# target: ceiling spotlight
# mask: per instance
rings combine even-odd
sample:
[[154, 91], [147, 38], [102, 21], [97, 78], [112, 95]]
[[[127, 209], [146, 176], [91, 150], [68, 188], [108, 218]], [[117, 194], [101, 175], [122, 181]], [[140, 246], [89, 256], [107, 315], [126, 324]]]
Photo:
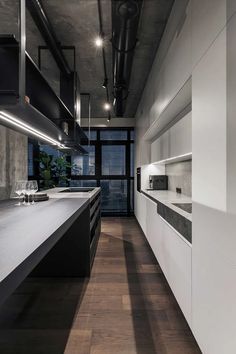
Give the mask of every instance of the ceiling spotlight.
[[105, 78], [102, 86], [104, 89], [107, 88], [108, 83], [108, 79], [106, 78]]
[[105, 103], [104, 105], [104, 109], [107, 111], [109, 111], [111, 109], [111, 105], [109, 103]]
[[110, 122], [111, 118], [110, 112], [107, 119], [107, 122]]
[[96, 47], [102, 47], [103, 45], [103, 41], [102, 37], [99, 37], [95, 38], [94, 44], [95, 42]]

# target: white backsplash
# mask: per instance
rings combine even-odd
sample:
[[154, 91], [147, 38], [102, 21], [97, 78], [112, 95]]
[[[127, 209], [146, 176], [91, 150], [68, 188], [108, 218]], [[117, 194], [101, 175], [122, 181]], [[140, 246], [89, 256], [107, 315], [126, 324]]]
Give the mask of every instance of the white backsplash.
[[166, 165], [166, 175], [168, 175], [168, 189], [175, 192], [177, 187], [182, 189], [182, 194], [183, 194], [190, 197], [192, 196], [192, 160], [186, 160], [188, 161], [183, 161]]

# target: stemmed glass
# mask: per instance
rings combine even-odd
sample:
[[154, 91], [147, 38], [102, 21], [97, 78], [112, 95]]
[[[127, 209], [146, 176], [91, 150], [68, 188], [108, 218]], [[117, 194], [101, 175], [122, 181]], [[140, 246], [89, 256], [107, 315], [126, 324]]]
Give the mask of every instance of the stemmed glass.
[[25, 193], [28, 197], [27, 206], [31, 205], [30, 204], [30, 196], [32, 193], [33, 186], [32, 181], [27, 181], [26, 184]]
[[32, 181], [31, 188], [32, 186], [31, 192], [32, 190], [32, 204], [35, 204], [34, 198], [34, 194], [38, 191], [38, 184], [36, 180], [32, 180], [31, 183]]
[[21, 204], [21, 195], [23, 194], [24, 188], [24, 182], [22, 181], [17, 181], [16, 183], [15, 181], [14, 191], [18, 196], [19, 200], [17, 204], [16, 205], [20, 206]]

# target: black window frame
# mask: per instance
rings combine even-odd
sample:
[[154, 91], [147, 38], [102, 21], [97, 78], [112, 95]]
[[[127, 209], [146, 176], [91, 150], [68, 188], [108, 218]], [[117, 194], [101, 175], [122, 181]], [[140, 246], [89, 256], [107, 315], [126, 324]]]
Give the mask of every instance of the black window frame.
[[[97, 184], [97, 188], [101, 186], [100, 181], [103, 180], [127, 180], [127, 211], [123, 212], [106, 212], [102, 211], [102, 216], [131, 216], [135, 214], [131, 207], [131, 181], [134, 180], [134, 170], [133, 172], [133, 176], [131, 176], [131, 168], [130, 164], [131, 150], [131, 144], [136, 144], [134, 139], [131, 140], [131, 131], [136, 130], [132, 127], [91, 127], [91, 130], [96, 130], [97, 134], [97, 140], [90, 140], [90, 144], [95, 146], [95, 175], [73, 175], [71, 169], [68, 169], [67, 173], [69, 180], [96, 180]], [[126, 149], [125, 158], [125, 162], [126, 166], [124, 175], [102, 175], [102, 145], [125, 145]], [[100, 140], [100, 130], [127, 130], [127, 140]], [[40, 181], [39, 160], [39, 156], [40, 148], [38, 142], [37, 142], [29, 138], [29, 143], [32, 143], [34, 147], [33, 152], [33, 165], [34, 175], [29, 177], [30, 180], [34, 179]], [[67, 156], [68, 162], [71, 162], [71, 156]], [[88, 130], [88, 127], [83, 127], [84, 130]], [[133, 206], [135, 201], [132, 201]], [[134, 187], [134, 181], [133, 183], [133, 189]], [[132, 194], [134, 197], [134, 192]]]
[[[107, 216], [130, 216], [134, 214], [134, 212], [131, 208], [131, 199], [130, 201], [131, 193], [131, 180], [134, 180], [134, 176], [131, 176], [130, 156], [131, 144], [135, 143], [134, 139], [131, 140], [131, 131], [135, 131], [133, 127], [92, 127], [89, 129], [97, 131], [97, 140], [90, 140], [90, 144], [95, 146], [95, 175], [76, 175], [70, 174], [69, 177], [72, 180], [97, 180], [97, 187], [101, 187], [100, 180], [127, 180], [127, 212], [116, 212], [102, 211], [102, 215]], [[121, 145], [125, 146], [125, 175], [102, 175], [102, 145]], [[106, 130], [106, 131], [113, 130], [123, 130], [127, 131], [127, 140], [101, 140], [100, 136], [100, 132]], [[83, 129], [87, 131], [89, 127], [83, 127]]]

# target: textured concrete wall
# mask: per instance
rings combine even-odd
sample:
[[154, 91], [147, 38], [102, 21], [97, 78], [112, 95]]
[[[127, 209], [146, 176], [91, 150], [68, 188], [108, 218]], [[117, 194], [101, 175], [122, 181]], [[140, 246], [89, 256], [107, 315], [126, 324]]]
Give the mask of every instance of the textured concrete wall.
[[15, 132], [0, 125], [0, 200], [9, 198], [11, 191], [15, 181], [22, 179], [27, 179], [28, 175], [28, 141], [27, 137], [21, 134]]

